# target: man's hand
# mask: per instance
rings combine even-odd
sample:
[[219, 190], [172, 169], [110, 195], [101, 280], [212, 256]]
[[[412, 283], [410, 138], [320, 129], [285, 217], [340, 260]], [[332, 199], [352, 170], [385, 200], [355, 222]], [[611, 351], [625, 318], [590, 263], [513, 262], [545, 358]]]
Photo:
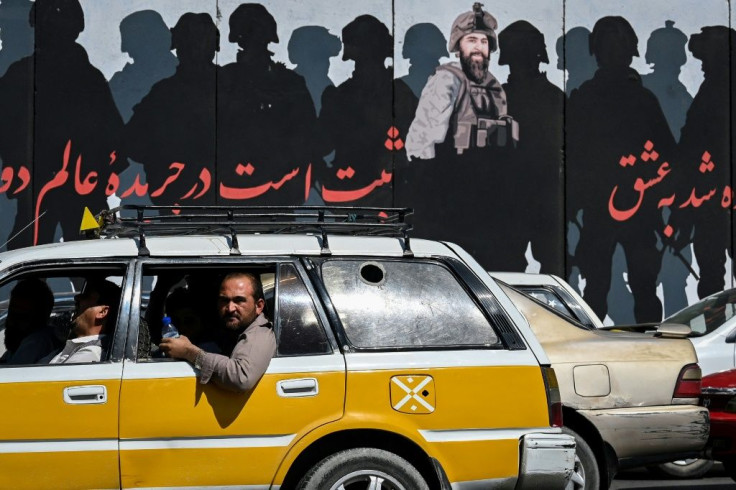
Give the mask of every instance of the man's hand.
[[200, 349], [191, 343], [189, 339], [185, 336], [181, 336], [177, 338], [164, 338], [159, 345], [160, 350], [169, 357], [179, 359], [183, 359], [188, 361], [194, 363]]

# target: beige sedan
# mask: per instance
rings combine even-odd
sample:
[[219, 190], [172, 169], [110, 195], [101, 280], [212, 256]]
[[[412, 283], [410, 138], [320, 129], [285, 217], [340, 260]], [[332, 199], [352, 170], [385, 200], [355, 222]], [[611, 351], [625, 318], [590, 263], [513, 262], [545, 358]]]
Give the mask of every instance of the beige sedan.
[[[554, 291], [548, 281], [562, 281], [554, 276], [507, 273], [493, 275], [525, 318], [547, 354], [558, 378], [566, 428], [577, 440], [577, 459], [572, 488], [589, 489], [606, 488], [619, 469], [697, 456], [708, 439], [709, 422], [707, 409], [698, 405], [701, 373], [693, 347], [679, 326], [663, 328], [658, 333], [615, 332], [597, 329], [572, 319], [561, 312], [563, 299], [547, 293]], [[508, 284], [516, 285], [519, 289], [512, 288]]]

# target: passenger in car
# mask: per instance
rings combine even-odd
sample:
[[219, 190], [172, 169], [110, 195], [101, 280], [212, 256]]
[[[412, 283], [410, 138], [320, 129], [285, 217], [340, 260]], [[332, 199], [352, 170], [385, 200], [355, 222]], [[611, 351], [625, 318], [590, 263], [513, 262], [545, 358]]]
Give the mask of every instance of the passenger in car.
[[114, 323], [117, 317], [121, 292], [120, 288], [109, 280], [95, 278], [87, 280], [83, 289], [75, 298], [75, 316], [73, 320], [72, 335], [75, 337], [67, 341], [63, 349], [57, 354], [49, 359], [49, 364], [99, 362], [104, 356], [108, 341], [109, 334], [114, 328]]
[[6, 323], [4, 343], [7, 350], [0, 359], [0, 363], [16, 365], [35, 363], [59, 347], [61, 343], [56, 339], [53, 329], [48, 325], [54, 303], [54, 295], [44, 280], [36, 278], [30, 278], [19, 281], [12, 290], [10, 294]]
[[222, 330], [236, 336], [236, 342], [229, 357], [214, 353], [209, 353], [194, 344], [185, 336], [161, 339], [160, 349], [169, 357], [188, 360], [200, 371], [200, 383], [205, 384], [211, 381], [218, 386], [235, 392], [244, 392], [253, 388], [263, 375], [276, 351], [277, 345], [272, 325], [263, 314], [265, 303], [262, 285], [258, 276], [244, 272], [235, 272], [227, 275], [221, 282], [217, 305]]
[[214, 339], [210, 332], [208, 332], [202, 319], [202, 315], [197, 307], [198, 303], [197, 299], [190, 289], [182, 287], [178, 287], [166, 298], [165, 307], [166, 312], [181, 335], [186, 336], [191, 343], [207, 352], [221, 353], [221, 349]]

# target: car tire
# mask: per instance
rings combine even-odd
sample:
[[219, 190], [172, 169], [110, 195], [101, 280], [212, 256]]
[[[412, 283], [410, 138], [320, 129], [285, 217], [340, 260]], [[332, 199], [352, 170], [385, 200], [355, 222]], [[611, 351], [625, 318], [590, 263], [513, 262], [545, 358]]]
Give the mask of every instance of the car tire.
[[566, 427], [562, 427], [564, 432], [574, 437], [576, 442], [575, 464], [572, 477], [565, 490], [600, 490], [601, 484], [600, 470], [594, 452], [585, 440], [579, 434]]
[[428, 490], [428, 485], [417, 469], [404, 459], [397, 455], [390, 452], [374, 448], [356, 448], [339, 452], [325, 458], [306, 474], [297, 487], [300, 490], [333, 490], [346, 487], [354, 483], [365, 482], [365, 488], [379, 488], [387, 490]]
[[680, 479], [693, 479], [700, 478], [708, 472], [713, 466], [714, 460], [705, 458], [692, 458], [694, 459], [680, 460], [647, 467], [649, 471], [661, 477], [666, 477]]

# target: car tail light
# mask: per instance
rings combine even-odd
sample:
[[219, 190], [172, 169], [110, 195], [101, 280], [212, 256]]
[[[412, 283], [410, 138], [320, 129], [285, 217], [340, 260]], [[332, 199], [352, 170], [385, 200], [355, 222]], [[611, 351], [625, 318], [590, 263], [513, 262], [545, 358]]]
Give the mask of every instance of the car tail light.
[[551, 427], [563, 427], [563, 418], [562, 405], [558, 382], [553, 368], [549, 367], [542, 367], [542, 372], [547, 396], [548, 402], [549, 422]]
[[685, 402], [681, 399], [699, 399], [701, 392], [701, 383], [702, 373], [700, 367], [696, 364], [689, 364], [682, 368], [676, 384], [673, 396], [673, 403], [675, 403], [678, 398], [677, 402]]

